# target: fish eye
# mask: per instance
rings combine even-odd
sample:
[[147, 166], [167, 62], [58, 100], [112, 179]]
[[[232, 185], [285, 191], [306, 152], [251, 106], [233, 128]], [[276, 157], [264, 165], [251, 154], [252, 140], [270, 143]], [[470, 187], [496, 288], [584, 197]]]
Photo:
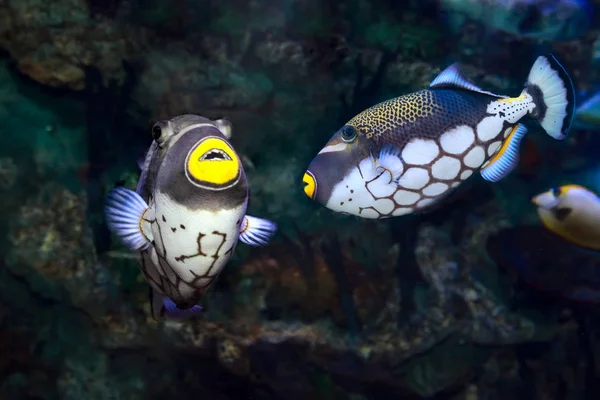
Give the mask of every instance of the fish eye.
[[348, 126], [344, 126], [341, 130], [341, 136], [342, 140], [346, 142], [350, 142], [354, 141], [357, 135], [357, 132], [355, 128], [347, 125]]
[[561, 193], [561, 192], [560, 188], [556, 187], [555, 187], [551, 189], [552, 195], [555, 197], [559, 197]]
[[152, 128], [152, 136], [154, 140], [158, 142], [162, 135], [162, 130], [161, 126], [157, 123]]

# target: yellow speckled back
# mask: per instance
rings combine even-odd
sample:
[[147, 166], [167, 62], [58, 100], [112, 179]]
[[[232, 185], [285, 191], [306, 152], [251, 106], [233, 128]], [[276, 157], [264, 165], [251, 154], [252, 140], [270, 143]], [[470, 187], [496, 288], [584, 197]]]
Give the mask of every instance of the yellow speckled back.
[[387, 143], [393, 144], [400, 148], [413, 137], [436, 138], [451, 125], [476, 125], [485, 115], [486, 108], [491, 98], [488, 96], [463, 90], [431, 90], [427, 89], [391, 99], [368, 108], [350, 120], [347, 124], [355, 127], [360, 135], [364, 135], [369, 139], [383, 139]]
[[[440, 106], [434, 102], [434, 97], [431, 91], [424, 90], [388, 100], [372, 107], [362, 112], [349, 121], [347, 125], [352, 125], [356, 127], [360, 133], [364, 133], [369, 138], [380, 135], [386, 130], [390, 130], [408, 123], [414, 123], [418, 119], [431, 116], [436, 108], [440, 109]], [[374, 125], [378, 125], [382, 128], [376, 132], [368, 128]]]

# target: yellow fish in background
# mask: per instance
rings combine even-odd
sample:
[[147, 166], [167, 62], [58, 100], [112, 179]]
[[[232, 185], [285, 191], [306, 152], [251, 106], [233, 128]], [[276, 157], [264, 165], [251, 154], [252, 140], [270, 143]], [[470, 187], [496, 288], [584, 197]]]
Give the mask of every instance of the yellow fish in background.
[[532, 201], [537, 207], [538, 214], [545, 227], [568, 241], [583, 247], [594, 250], [600, 250], [600, 197], [584, 187], [577, 185], [567, 185], [552, 189], [533, 197]]
[[529, 117], [538, 122], [547, 134], [559, 141], [567, 136], [572, 122], [575, 103], [574, 87], [566, 71], [552, 55], [538, 57], [531, 68], [522, 93], [516, 97], [495, 94], [477, 87], [462, 76], [455, 63], [438, 75], [427, 89], [397, 97], [373, 106], [358, 114], [338, 130], [311, 162], [303, 177], [305, 195], [333, 211], [371, 219], [387, 218], [422, 211], [440, 201], [477, 171], [488, 181], [495, 182], [509, 174], [518, 164], [519, 143], [527, 131], [522, 118]]

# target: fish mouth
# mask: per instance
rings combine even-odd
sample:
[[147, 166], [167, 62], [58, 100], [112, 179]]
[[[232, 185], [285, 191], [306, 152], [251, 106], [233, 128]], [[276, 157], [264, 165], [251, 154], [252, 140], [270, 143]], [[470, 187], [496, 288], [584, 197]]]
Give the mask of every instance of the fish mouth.
[[206, 152], [202, 156], [199, 161], [230, 161], [232, 160], [230, 156], [224, 151], [220, 149], [217, 148], [213, 148]]

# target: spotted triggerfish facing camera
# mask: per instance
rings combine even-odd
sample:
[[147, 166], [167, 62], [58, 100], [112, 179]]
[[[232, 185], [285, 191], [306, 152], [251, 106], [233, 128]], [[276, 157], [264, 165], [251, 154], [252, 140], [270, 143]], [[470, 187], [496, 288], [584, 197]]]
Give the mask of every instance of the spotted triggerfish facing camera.
[[523, 90], [519, 96], [513, 98], [488, 92], [467, 81], [460, 73], [457, 64], [453, 64], [438, 75], [427, 89], [385, 101], [361, 112], [340, 128], [313, 160], [303, 178], [305, 194], [334, 211], [371, 219], [387, 218], [424, 210], [441, 200], [478, 170], [484, 179], [494, 182], [509, 174], [518, 164], [519, 143], [528, 129], [520, 122], [525, 116], [533, 117], [550, 136], [561, 141], [567, 136], [572, 122], [574, 110], [574, 87], [565, 70], [552, 55], [538, 57], [531, 69]]
[[187, 318], [201, 311], [198, 301], [204, 296], [231, 256], [239, 239], [246, 244], [254, 246], [265, 245], [275, 233], [276, 225], [270, 221], [247, 215], [248, 185], [240, 159], [227, 139], [230, 135], [230, 125], [221, 120], [213, 121], [200, 116], [188, 114], [155, 123], [152, 129], [153, 141], [145, 158], [136, 191], [121, 187], [110, 189], [105, 202], [105, 215], [110, 230], [119, 237], [124, 244], [137, 253], [140, 267], [151, 288], [151, 309], [153, 317]]
[[546, 228], [568, 241], [588, 249], [600, 251], [600, 197], [584, 187], [572, 184], [551, 189], [532, 198], [532, 202], [536, 205], [539, 217]]

